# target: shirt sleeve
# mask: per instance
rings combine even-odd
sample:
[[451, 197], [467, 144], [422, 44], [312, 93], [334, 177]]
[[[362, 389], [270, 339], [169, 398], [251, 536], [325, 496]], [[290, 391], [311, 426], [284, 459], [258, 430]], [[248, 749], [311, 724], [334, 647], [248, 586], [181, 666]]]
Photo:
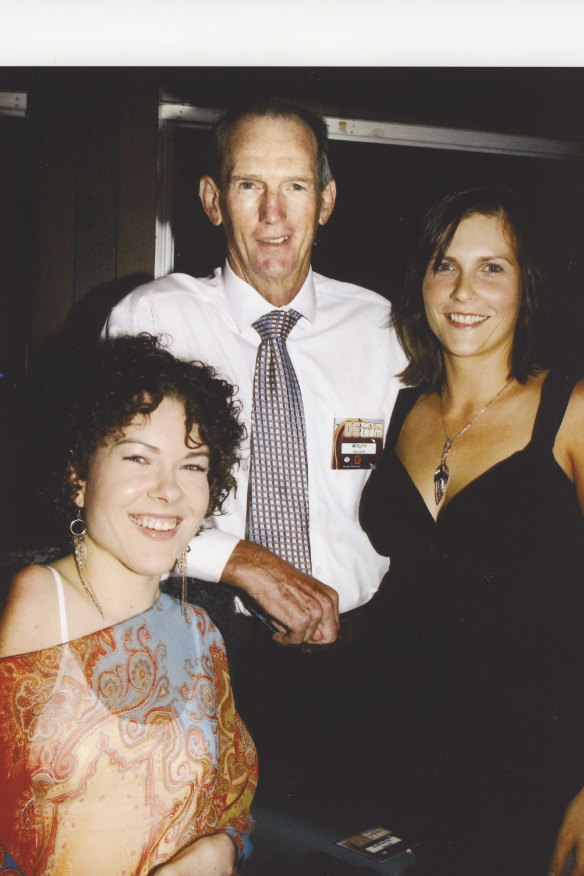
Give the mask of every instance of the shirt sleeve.
[[116, 337], [120, 335], [135, 335], [143, 332], [147, 332], [153, 335], [157, 335], [161, 333], [157, 327], [153, 312], [143, 295], [138, 297], [134, 292], [124, 298], [113, 308], [108, 317], [101, 334], [102, 339]]
[[198, 578], [205, 581], [216, 582], [220, 581], [225, 566], [235, 547], [241, 539], [237, 536], [219, 530], [215, 528], [203, 529], [189, 544], [190, 549], [187, 555], [187, 574], [192, 577]]

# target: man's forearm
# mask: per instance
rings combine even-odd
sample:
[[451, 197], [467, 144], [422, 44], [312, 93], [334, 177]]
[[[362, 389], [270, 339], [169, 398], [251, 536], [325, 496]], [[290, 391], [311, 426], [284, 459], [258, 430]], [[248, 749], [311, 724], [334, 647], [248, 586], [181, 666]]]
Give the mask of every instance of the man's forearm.
[[327, 643], [335, 640], [338, 628], [338, 595], [336, 591], [314, 578], [299, 571], [264, 547], [215, 529], [204, 531], [191, 542], [187, 560], [188, 575], [209, 581], [226, 583], [242, 590], [258, 603], [265, 612], [275, 620], [280, 630], [273, 638], [282, 644], [300, 644], [304, 642]]
[[300, 644], [304, 642], [327, 643], [335, 640], [338, 629], [338, 593], [318, 580], [297, 570], [291, 565], [260, 545], [240, 539], [232, 552], [221, 575], [221, 581], [242, 589], [260, 605], [265, 612], [276, 620], [282, 631], [275, 634], [274, 639], [282, 644]]

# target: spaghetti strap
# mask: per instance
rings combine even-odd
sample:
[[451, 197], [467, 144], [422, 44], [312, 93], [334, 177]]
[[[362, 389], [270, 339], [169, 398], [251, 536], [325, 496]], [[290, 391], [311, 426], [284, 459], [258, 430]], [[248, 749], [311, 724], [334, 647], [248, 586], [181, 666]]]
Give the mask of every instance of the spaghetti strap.
[[47, 566], [53, 575], [55, 583], [57, 596], [59, 615], [61, 639], [62, 643], [65, 643], [69, 641], [69, 635], [66, 611], [64, 592], [62, 580], [58, 572], [52, 566]]

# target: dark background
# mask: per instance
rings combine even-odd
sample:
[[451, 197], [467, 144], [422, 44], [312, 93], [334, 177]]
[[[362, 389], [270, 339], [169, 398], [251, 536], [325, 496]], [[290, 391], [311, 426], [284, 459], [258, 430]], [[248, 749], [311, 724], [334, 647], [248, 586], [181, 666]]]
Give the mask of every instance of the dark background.
[[[130, 289], [153, 276], [158, 162], [158, 101], [161, 90], [178, 101], [218, 109], [255, 95], [276, 94], [302, 102], [326, 115], [426, 125], [584, 142], [584, 70], [561, 68], [190, 68], [0, 68], [0, 90], [25, 91], [29, 97], [26, 118], [0, 117], [0, 401], [3, 504], [0, 525], [6, 547], [55, 540], [35, 491], [41, 481], [48, 435], [59, 426], [51, 415], [50, 395], [59, 387], [50, 365], [64, 333], [68, 347], [79, 347], [96, 337], [111, 306]], [[581, 290], [582, 265], [584, 162], [376, 144], [331, 141], [331, 162], [340, 192], [331, 222], [320, 231], [312, 263], [322, 273], [375, 289], [390, 298], [396, 295], [421, 213], [434, 198], [451, 189], [489, 181], [510, 184], [523, 194], [540, 236], [539, 254], [547, 272], [544, 342], [549, 355], [582, 361], [584, 302]], [[205, 132], [185, 124], [177, 131], [173, 178], [173, 215], [176, 269], [196, 274], [208, 273], [223, 257], [222, 232], [210, 226], [200, 208], [196, 192], [199, 173], [205, 169]], [[31, 416], [38, 406], [27, 388], [32, 373], [45, 405], [41, 424]]]

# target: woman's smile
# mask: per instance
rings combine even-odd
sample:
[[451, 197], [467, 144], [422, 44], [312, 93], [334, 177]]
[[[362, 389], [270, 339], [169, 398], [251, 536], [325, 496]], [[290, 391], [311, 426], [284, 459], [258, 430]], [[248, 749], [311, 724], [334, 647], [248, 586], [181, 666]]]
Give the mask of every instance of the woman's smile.
[[129, 519], [139, 527], [143, 533], [151, 537], [158, 538], [169, 538], [175, 535], [182, 518], [177, 517], [163, 517], [159, 516], [130, 514]]
[[209, 465], [208, 448], [200, 442], [196, 426], [187, 441], [185, 434], [185, 414], [183, 405], [174, 399], [166, 397], [150, 415], [139, 417], [125, 429], [121, 438], [109, 442], [98, 449], [91, 463], [89, 477], [78, 498], [84, 509], [90, 558], [107, 553], [129, 570], [147, 576], [164, 574], [172, 568], [178, 555], [196, 534], [208, 507], [209, 499], [208, 469]]
[[426, 315], [430, 328], [442, 346], [444, 355], [461, 356], [483, 355], [500, 349], [507, 358], [511, 351], [521, 299], [521, 275], [514, 244], [503, 222], [499, 217], [477, 213], [469, 215], [460, 222], [442, 258], [438, 261], [435, 257], [430, 260], [423, 283], [423, 296]]

